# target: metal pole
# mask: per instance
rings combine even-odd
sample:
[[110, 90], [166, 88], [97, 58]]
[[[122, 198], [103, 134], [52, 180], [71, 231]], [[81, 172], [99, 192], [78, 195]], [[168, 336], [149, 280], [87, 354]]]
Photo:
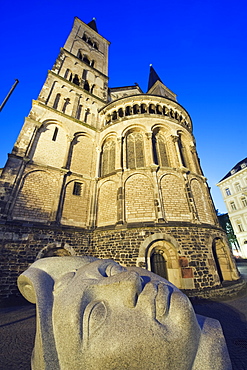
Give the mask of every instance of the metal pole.
[[1, 111], [5, 105], [9, 98], [16, 86], [19, 82], [19, 80], [17, 79], [15, 79], [15, 83], [14, 83], [6, 97], [0, 107], [0, 113]]

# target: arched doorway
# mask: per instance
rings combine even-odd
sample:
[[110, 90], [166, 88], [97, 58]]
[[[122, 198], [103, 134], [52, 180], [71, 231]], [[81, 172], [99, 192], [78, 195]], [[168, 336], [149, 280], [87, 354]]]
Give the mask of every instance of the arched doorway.
[[176, 250], [172, 244], [165, 240], [156, 240], [148, 246], [146, 253], [146, 265], [149, 270], [171, 282], [171, 283], [175, 285], [179, 288], [182, 288], [181, 281], [181, 274]]
[[152, 252], [150, 259], [151, 269], [151, 271], [160, 276], [166, 279], [168, 279], [167, 266], [167, 262], [164, 257], [162, 251], [154, 249]]
[[236, 267], [234, 265], [227, 247], [223, 241], [223, 240], [219, 238], [215, 238], [212, 245], [212, 251], [214, 258], [219, 278], [221, 283], [224, 281], [228, 281], [237, 280], [239, 277]]
[[50, 243], [43, 248], [41, 249], [36, 258], [36, 260], [43, 258], [50, 257], [54, 257], [75, 256], [76, 254], [74, 250], [71, 246], [66, 243], [53, 242], [55, 243]]
[[224, 279], [223, 280], [223, 275], [221, 270], [220, 261], [219, 263], [218, 253], [216, 253], [220, 251], [217, 251], [217, 244], [216, 240], [214, 240], [212, 248], [212, 250], [214, 258], [217, 271], [221, 284]]

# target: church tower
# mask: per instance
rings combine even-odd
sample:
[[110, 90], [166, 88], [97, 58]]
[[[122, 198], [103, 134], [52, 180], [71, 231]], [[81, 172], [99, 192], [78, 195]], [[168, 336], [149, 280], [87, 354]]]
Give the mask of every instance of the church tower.
[[2, 235], [12, 235], [5, 245], [7, 258], [15, 258], [21, 272], [36, 258], [61, 254], [88, 254], [102, 258], [111, 258], [125, 265], [137, 265], [155, 272], [166, 278], [189, 295], [208, 297], [223, 293], [225, 282], [229, 286], [243, 286], [231, 253], [228, 247], [225, 233], [219, 226], [205, 177], [202, 172], [197, 154], [191, 119], [188, 113], [177, 101], [176, 95], [164, 84], [151, 65], [147, 92], [145, 94], [138, 85], [108, 88], [108, 41], [99, 34], [94, 20], [87, 24], [76, 18], [72, 30], [44, 84], [37, 100], [35, 100], [1, 176], [1, 221]]

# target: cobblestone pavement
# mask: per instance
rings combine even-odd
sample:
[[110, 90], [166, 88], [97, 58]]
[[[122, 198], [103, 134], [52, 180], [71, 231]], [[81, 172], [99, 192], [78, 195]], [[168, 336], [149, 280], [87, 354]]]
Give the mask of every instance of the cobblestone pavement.
[[[0, 308], [0, 370], [30, 370], [30, 360], [34, 342], [35, 330], [35, 306], [30, 304], [23, 306]], [[219, 302], [207, 301], [199, 301], [193, 304], [196, 313], [217, 319], [220, 321], [224, 333], [233, 367], [233, 370], [247, 370], [247, 292], [243, 297], [230, 301]], [[239, 269], [243, 277], [247, 280], [247, 262], [245, 266], [240, 266]], [[178, 369], [170, 369], [173, 370], [180, 370]]]

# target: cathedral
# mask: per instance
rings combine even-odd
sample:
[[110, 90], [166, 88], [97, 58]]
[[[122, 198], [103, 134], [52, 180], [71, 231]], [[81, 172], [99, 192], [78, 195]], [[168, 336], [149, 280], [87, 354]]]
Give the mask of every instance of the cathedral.
[[207, 183], [198, 158], [190, 115], [177, 101], [176, 94], [167, 88], [151, 65], [147, 92], [143, 92], [138, 85], [108, 88], [108, 53], [109, 41], [99, 34], [94, 19], [87, 24], [75, 17], [73, 27], [45, 82], [37, 99], [33, 101], [31, 110], [2, 172], [0, 180], [0, 242], [3, 259], [3, 278], [4, 298], [16, 293], [15, 277], [36, 259], [56, 255], [90, 255], [102, 258], [111, 258], [126, 266], [135, 265], [148, 269], [166, 278], [190, 296], [212, 297], [236, 290], [243, 285], [227, 242], [225, 232], [220, 228]]

